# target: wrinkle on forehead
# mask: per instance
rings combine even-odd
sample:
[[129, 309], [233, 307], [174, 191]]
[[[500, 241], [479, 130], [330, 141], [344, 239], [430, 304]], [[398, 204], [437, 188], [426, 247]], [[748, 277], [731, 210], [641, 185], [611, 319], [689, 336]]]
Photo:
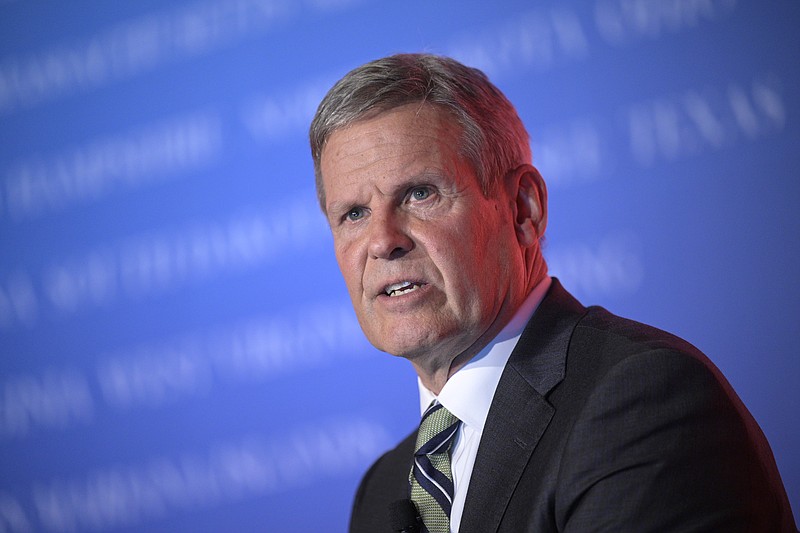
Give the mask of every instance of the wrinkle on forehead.
[[[406, 104], [356, 121], [331, 133], [325, 148], [330, 148], [331, 141], [336, 137], [340, 138], [345, 136], [350, 142], [353, 130], [363, 130], [368, 127], [372, 131], [377, 132], [379, 140], [385, 143], [395, 140], [392, 135], [388, 135], [380, 129], [379, 123], [384, 121], [390, 114], [400, 118], [394, 126], [401, 126], [404, 134], [413, 132], [418, 134], [433, 130], [445, 134], [449, 137], [460, 137], [460, 127], [457, 122], [449, 113], [429, 104], [418, 105], [414, 104]], [[413, 106], [417, 106], [413, 114], [406, 112]], [[420, 128], [420, 122], [424, 123]], [[435, 134], [430, 137], [437, 137]]]
[[[354, 175], [368, 170], [377, 165], [381, 174], [400, 172], [424, 173], [423, 161], [430, 162], [437, 160], [440, 165], [451, 167], [459, 157], [457, 147], [460, 128], [447, 113], [430, 105], [419, 105], [415, 103], [402, 106], [356, 122], [331, 134], [323, 151], [321, 160], [323, 178], [330, 175], [331, 166], [336, 167], [337, 181], [345, 177], [344, 183], [359, 178]], [[420, 168], [414, 170], [416, 160], [420, 162]], [[414, 113], [407, 113], [413, 105]]]

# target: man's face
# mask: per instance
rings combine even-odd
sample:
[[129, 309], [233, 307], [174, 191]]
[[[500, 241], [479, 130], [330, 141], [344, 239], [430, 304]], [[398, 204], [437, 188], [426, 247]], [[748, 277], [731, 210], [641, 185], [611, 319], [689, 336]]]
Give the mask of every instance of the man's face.
[[326, 194], [326, 209], [334, 240], [336, 256], [362, 329], [372, 344], [384, 351], [414, 360], [420, 357], [448, 358], [467, 351], [484, 335], [498, 333], [492, 325], [509, 319], [519, 301], [509, 302], [514, 288], [521, 284], [522, 255], [513, 224], [512, 202], [504, 186], [493, 199], [485, 198], [471, 165], [458, 154], [460, 129], [449, 116], [431, 105], [408, 104], [333, 132], [321, 155], [321, 172]]

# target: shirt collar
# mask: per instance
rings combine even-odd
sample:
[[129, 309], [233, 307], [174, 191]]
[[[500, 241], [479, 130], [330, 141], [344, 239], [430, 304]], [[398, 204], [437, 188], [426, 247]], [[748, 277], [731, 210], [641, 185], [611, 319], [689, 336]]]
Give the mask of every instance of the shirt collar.
[[425, 387], [418, 377], [418, 384], [420, 399], [420, 412], [423, 413], [434, 399], [438, 399], [441, 404], [466, 425], [482, 432], [494, 394], [505, 366], [527, 323], [543, 299], [551, 283], [551, 277], [545, 277], [531, 292], [512, 318], [496, 337], [471, 360], [448, 379], [438, 397]]

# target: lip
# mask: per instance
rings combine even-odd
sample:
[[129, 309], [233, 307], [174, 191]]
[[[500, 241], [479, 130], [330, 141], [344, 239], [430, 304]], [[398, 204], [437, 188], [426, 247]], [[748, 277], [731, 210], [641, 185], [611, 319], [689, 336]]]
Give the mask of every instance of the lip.
[[[383, 291], [379, 292], [375, 298], [376, 302], [382, 307], [388, 310], [400, 311], [409, 309], [408, 305], [412, 306], [428, 293], [432, 286], [426, 283], [414, 281], [407, 279], [403, 281], [410, 281], [415, 284], [419, 285], [417, 289], [397, 296], [390, 296]], [[385, 287], [391, 285], [391, 283], [384, 286]]]
[[[383, 282], [377, 286], [380, 287], [374, 292], [373, 297], [378, 298], [384, 297], [388, 298], [395, 299], [410, 295], [424, 288], [427, 284], [427, 283], [419, 279], [411, 277], [398, 277], [398, 278]], [[404, 283], [405, 282], [409, 282], [415, 285], [419, 285], [417, 289], [406, 294], [395, 296], [390, 296], [386, 293], [386, 289], [392, 285]]]
[[[408, 296], [405, 294], [398, 296], [389, 296], [386, 292], [387, 288], [400, 283], [409, 282], [419, 286], [418, 290], [424, 287], [427, 283], [418, 277], [412, 275], [410, 276], [396, 276], [391, 278], [387, 278], [383, 281], [373, 284], [371, 292], [373, 298], [379, 298], [383, 296], [394, 299], [403, 296]], [[418, 291], [413, 291], [407, 294], [412, 294]]]

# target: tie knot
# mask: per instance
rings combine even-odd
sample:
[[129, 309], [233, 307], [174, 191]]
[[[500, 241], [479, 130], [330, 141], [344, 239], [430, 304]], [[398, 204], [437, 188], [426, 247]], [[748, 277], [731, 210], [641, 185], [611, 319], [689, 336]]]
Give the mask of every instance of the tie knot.
[[439, 403], [434, 401], [423, 414], [416, 442], [415, 456], [447, 453], [450, 449], [461, 421]]

